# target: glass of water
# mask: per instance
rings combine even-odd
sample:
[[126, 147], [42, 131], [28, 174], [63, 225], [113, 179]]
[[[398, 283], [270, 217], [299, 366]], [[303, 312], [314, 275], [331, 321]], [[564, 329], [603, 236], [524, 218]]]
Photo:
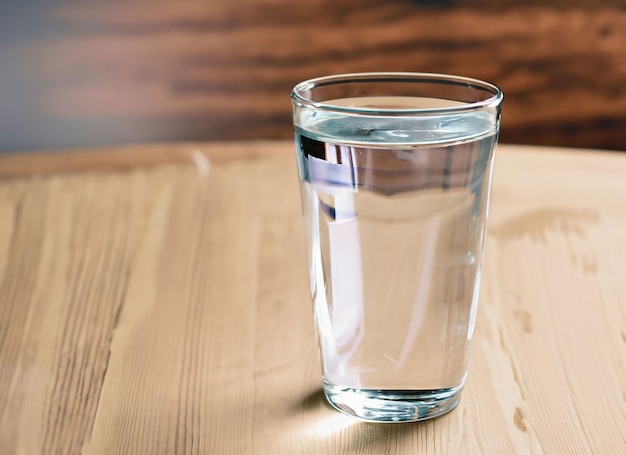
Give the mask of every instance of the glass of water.
[[372, 421], [403, 422], [432, 418], [452, 410], [457, 405], [468, 373], [470, 346], [476, 314], [482, 256], [494, 155], [499, 129], [503, 93], [497, 86], [474, 79], [446, 75], [417, 73], [366, 73], [328, 76], [299, 83], [291, 92], [298, 168], [307, 241], [311, 291], [320, 347], [325, 395], [332, 406], [349, 415]]

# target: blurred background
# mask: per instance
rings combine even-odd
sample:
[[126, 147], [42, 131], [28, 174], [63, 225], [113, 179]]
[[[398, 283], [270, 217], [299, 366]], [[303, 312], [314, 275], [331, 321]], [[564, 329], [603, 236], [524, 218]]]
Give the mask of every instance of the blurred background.
[[299, 80], [333, 73], [364, 71], [414, 71], [452, 73], [483, 79], [497, 84], [506, 92], [501, 142], [626, 150], [626, 0], [300, 0], [32, 0], [2, 5], [0, 16], [0, 152], [40, 149], [111, 145], [137, 142], [292, 138], [289, 91]]

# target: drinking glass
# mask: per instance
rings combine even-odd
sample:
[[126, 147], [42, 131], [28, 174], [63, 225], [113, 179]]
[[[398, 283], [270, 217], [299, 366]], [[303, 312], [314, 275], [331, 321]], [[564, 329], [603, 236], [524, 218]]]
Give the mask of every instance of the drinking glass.
[[499, 129], [503, 93], [496, 85], [465, 77], [420, 73], [360, 73], [323, 77], [299, 83], [291, 92], [298, 169], [307, 245], [311, 292], [321, 355], [324, 392], [330, 404], [344, 413], [370, 421], [393, 422], [415, 421], [435, 417], [455, 408], [467, 377], [477, 305], [482, 257], [494, 155]]

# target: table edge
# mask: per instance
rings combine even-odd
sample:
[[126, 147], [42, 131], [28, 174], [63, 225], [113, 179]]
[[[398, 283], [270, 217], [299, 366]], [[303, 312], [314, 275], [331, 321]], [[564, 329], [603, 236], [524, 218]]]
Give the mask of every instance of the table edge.
[[[205, 161], [216, 162], [226, 162], [244, 159], [253, 159], [274, 156], [289, 156], [293, 151], [292, 141], [283, 139], [265, 140], [147, 143], [94, 148], [60, 149], [14, 152], [0, 154], [0, 178], [12, 178], [93, 171], [113, 171], [172, 164], [202, 165]], [[534, 145], [498, 144], [498, 151], [504, 152], [549, 153], [570, 153], [579, 156], [592, 154], [596, 156], [613, 156], [617, 154], [624, 157], [624, 152], [598, 149], [570, 148]]]

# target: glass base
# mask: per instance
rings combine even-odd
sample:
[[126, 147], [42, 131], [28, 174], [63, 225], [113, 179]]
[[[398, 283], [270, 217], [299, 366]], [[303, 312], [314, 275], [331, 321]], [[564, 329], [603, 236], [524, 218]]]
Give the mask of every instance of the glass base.
[[329, 403], [341, 412], [367, 421], [395, 423], [412, 422], [434, 418], [453, 410], [459, 403], [463, 384], [454, 388], [431, 390], [384, 390], [349, 388], [334, 385], [324, 379], [324, 392]]

